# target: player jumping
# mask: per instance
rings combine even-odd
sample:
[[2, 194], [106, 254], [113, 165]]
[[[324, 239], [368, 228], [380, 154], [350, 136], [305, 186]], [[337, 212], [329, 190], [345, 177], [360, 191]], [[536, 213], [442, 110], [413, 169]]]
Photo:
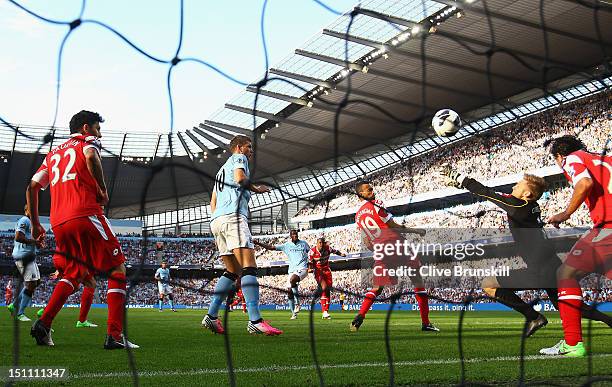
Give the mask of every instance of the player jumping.
[[541, 349], [539, 353], [549, 355], [561, 355], [569, 357], [581, 357], [587, 355], [582, 340], [581, 313], [583, 302], [579, 280], [589, 273], [597, 272], [612, 280], [612, 157], [602, 154], [590, 153], [579, 139], [573, 136], [565, 135], [544, 144], [550, 146], [550, 152], [568, 180], [574, 187], [572, 196], [565, 210], [549, 218], [548, 222], [558, 228], [560, 223], [567, 221], [571, 216], [583, 203], [587, 204], [594, 227], [580, 238], [572, 248], [565, 261], [557, 271], [559, 308], [565, 337], [553, 347]]
[[175, 312], [172, 287], [169, 283], [170, 279], [170, 271], [167, 267], [167, 261], [161, 261], [161, 267], [157, 269], [155, 274], [155, 278], [158, 282], [159, 299], [158, 301], [159, 311], [161, 312], [163, 309], [163, 301], [164, 295], [168, 297], [170, 306], [172, 311]]
[[330, 270], [329, 259], [331, 254], [335, 254], [346, 258], [346, 254], [332, 248], [330, 246], [323, 237], [317, 239], [317, 245], [308, 251], [309, 265], [309, 271], [314, 271], [315, 279], [320, 289], [321, 293], [320, 301], [322, 310], [322, 319], [330, 319], [329, 308], [331, 301], [331, 289], [333, 285], [331, 269]]
[[31, 334], [39, 345], [54, 346], [50, 331], [52, 322], [68, 298], [91, 271], [105, 272], [108, 276], [108, 289], [107, 293], [108, 313], [107, 333], [104, 349], [139, 348], [123, 336], [123, 322], [126, 293], [126, 271], [124, 263], [125, 259], [121, 247], [102, 210], [101, 205], [106, 205], [109, 199], [105, 183], [101, 160], [100, 125], [103, 120], [97, 112], [81, 111], [73, 116], [70, 122], [71, 137], [49, 153], [27, 187], [26, 196], [32, 223], [34, 240], [45, 235], [45, 231], [40, 223], [38, 207], [40, 190], [50, 186], [51, 202], [50, 221], [56, 240], [56, 255], [65, 256], [65, 266], [61, 279], [55, 287], [48, 303], [40, 319], [35, 322], [31, 330]]
[[[23, 322], [32, 321], [25, 314], [25, 308], [29, 306], [35, 289], [40, 283], [40, 272], [36, 260], [36, 247], [40, 247], [44, 246], [44, 236], [36, 238], [32, 238], [32, 226], [29, 209], [25, 205], [24, 212], [24, 216], [19, 219], [15, 228], [15, 236], [12, 257], [23, 281], [23, 287], [15, 301], [17, 305], [17, 314], [16, 319]], [[14, 304], [9, 304], [8, 309], [13, 313], [15, 308]]]
[[275, 246], [256, 241], [254, 243], [268, 250], [272, 250], [281, 251], [285, 253], [288, 259], [288, 275], [287, 288], [289, 308], [292, 314], [291, 319], [296, 319], [301, 307], [298, 292], [298, 284], [307, 276], [308, 270], [308, 256], [310, 248], [307, 242], [299, 239], [297, 230], [290, 230], [290, 240], [283, 244]]
[[[376, 199], [374, 190], [370, 182], [364, 180], [357, 183], [356, 192], [360, 199], [361, 205], [355, 216], [356, 225], [361, 231], [366, 245], [371, 251], [374, 243], [385, 243], [386, 239], [390, 243], [394, 243], [400, 236], [400, 232], [414, 233], [423, 236], [426, 230], [408, 228], [394, 222], [392, 214], [387, 211], [382, 201]], [[382, 278], [374, 276], [374, 287], [367, 292], [358, 313], [350, 325], [350, 330], [355, 332], [359, 329], [376, 298], [382, 293], [384, 286], [397, 284], [397, 277]], [[422, 324], [422, 331], [440, 331], [429, 321], [429, 310], [428, 297], [423, 280], [418, 272], [411, 279], [419, 308]], [[409, 262], [416, 267], [421, 265], [415, 258]], [[384, 265], [384, 262], [378, 261], [374, 265]]]
[[257, 278], [257, 267], [252, 239], [248, 223], [248, 206], [252, 192], [257, 193], [269, 192], [269, 188], [264, 185], [255, 185], [250, 181], [249, 160], [253, 155], [252, 142], [247, 136], [237, 135], [230, 141], [229, 148], [232, 154], [220, 169], [215, 178], [215, 184], [210, 203], [212, 214], [210, 227], [215, 239], [218, 251], [224, 262], [226, 270], [217, 282], [208, 312], [201, 322], [203, 326], [218, 334], [223, 334], [225, 330], [218, 316], [220, 307], [234, 286], [235, 281], [240, 277], [242, 290], [246, 301], [249, 320], [246, 330], [252, 334], [279, 335], [283, 332], [271, 326], [261, 317], [259, 306], [259, 286]]
[[[532, 306], [521, 299], [514, 291], [521, 290], [542, 288], [546, 291], [553, 306], [558, 309], [556, 281], [556, 270], [562, 263], [551, 243], [546, 237], [542, 230], [544, 224], [541, 220], [541, 210], [538, 203], [546, 187], [546, 183], [544, 179], [535, 175], [525, 174], [523, 178], [513, 186], [511, 194], [499, 193], [475, 180], [461, 174], [446, 166], [442, 172], [450, 181], [450, 185], [459, 188], [465, 188], [473, 194], [488, 200], [506, 212], [509, 228], [515, 243], [516, 254], [522, 257], [527, 267], [523, 269], [511, 270], [510, 276], [494, 277], [486, 277], [482, 283], [483, 288], [488, 295], [495, 298], [503, 304], [524, 315], [527, 322], [525, 333], [526, 338], [533, 335], [537, 330], [545, 326], [548, 322], [545, 316], [535, 311]], [[584, 312], [591, 319], [612, 325], [612, 318], [595, 309], [585, 306]]]

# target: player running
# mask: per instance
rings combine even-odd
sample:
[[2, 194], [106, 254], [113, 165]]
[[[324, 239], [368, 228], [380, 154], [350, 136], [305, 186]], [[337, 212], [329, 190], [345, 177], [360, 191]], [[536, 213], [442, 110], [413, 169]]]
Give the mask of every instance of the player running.
[[220, 169], [215, 178], [215, 184], [210, 203], [212, 214], [210, 227], [215, 239], [218, 251], [224, 262], [226, 270], [217, 282], [208, 312], [202, 320], [202, 325], [217, 334], [223, 334], [225, 330], [218, 316], [221, 305], [226, 300], [236, 281], [240, 277], [242, 291], [246, 301], [249, 320], [246, 330], [252, 334], [279, 335], [283, 332], [271, 326], [261, 317], [259, 306], [259, 286], [257, 278], [257, 267], [252, 239], [248, 223], [248, 206], [252, 192], [257, 193], [264, 193], [270, 191], [266, 185], [255, 185], [250, 180], [250, 172], [248, 163], [253, 154], [252, 143], [247, 136], [237, 135], [230, 141], [229, 148], [232, 154]]
[[[521, 299], [514, 291], [521, 290], [544, 288], [553, 306], [558, 309], [558, 304], [556, 282], [556, 270], [562, 263], [551, 243], [545, 235], [542, 229], [544, 224], [541, 220], [541, 211], [538, 202], [546, 188], [546, 183], [544, 179], [535, 175], [525, 174], [521, 180], [514, 185], [511, 194], [501, 193], [453, 170], [450, 166], [446, 166], [441, 173], [450, 180], [449, 185], [459, 188], [465, 188], [473, 194], [483, 198], [498, 206], [506, 213], [509, 228], [515, 243], [516, 254], [522, 257], [527, 267], [523, 269], [512, 270], [509, 276], [483, 278], [482, 286], [485, 292], [490, 296], [495, 298], [501, 303], [522, 314], [526, 319], [527, 323], [525, 333], [526, 338], [533, 335], [537, 330], [547, 325], [548, 321], [545, 316], [535, 311], [532, 306]], [[590, 319], [603, 322], [612, 326], [612, 318], [595, 309], [585, 306], [583, 310]]]
[[70, 122], [71, 137], [49, 153], [27, 187], [26, 195], [33, 228], [33, 238], [44, 237], [45, 231], [40, 223], [38, 207], [40, 190], [50, 187], [51, 202], [50, 221], [56, 240], [56, 256], [65, 258], [63, 272], [40, 319], [36, 321], [31, 330], [31, 334], [39, 345], [54, 346], [50, 331], [52, 322], [68, 298], [92, 272], [105, 272], [108, 276], [108, 287], [107, 296], [108, 310], [107, 333], [104, 345], [105, 349], [139, 348], [123, 336], [123, 322], [126, 293], [126, 271], [124, 263], [125, 259], [121, 247], [100, 206], [108, 204], [108, 198], [101, 161], [100, 124], [104, 120], [97, 112], [81, 111], [73, 116]]
[[[17, 313], [16, 320], [24, 322], [32, 321], [25, 314], [25, 308], [29, 306], [35, 289], [40, 283], [40, 273], [39, 268], [36, 262], [36, 247], [44, 247], [44, 235], [37, 238], [32, 238], [32, 223], [30, 217], [30, 213], [26, 205], [24, 209], [24, 215], [17, 222], [15, 228], [15, 233], [14, 246], [12, 254], [13, 259], [23, 281], [23, 287], [15, 301], [17, 308]], [[9, 304], [8, 309], [13, 313], [15, 309], [15, 304]]]
[[12, 303], [13, 292], [12, 287], [12, 280], [9, 279], [5, 288], [5, 305], [10, 306]]
[[589, 273], [597, 272], [612, 280], [612, 157], [589, 152], [584, 145], [577, 137], [566, 135], [545, 143], [545, 146], [550, 145], [550, 152], [568, 180], [574, 187], [572, 196], [565, 210], [549, 218], [548, 222], [558, 228], [560, 223], [567, 221], [571, 216], [583, 203], [587, 204], [594, 227], [582, 236], [571, 249], [566, 260], [557, 271], [559, 308], [565, 338], [552, 347], [541, 349], [539, 353], [549, 355], [561, 355], [569, 357], [581, 357], [587, 355], [582, 341], [581, 310], [583, 303], [579, 280]]
[[[425, 230], [405, 227], [394, 222], [392, 214], [387, 211], [382, 201], [376, 199], [374, 190], [369, 181], [362, 180], [357, 183], [356, 192], [360, 199], [361, 205], [355, 216], [355, 221], [361, 232], [364, 242], [369, 249], [373, 250], [374, 243], [394, 243], [401, 237], [400, 232], [414, 233], [423, 236], [425, 235]], [[358, 313], [350, 325], [350, 330], [355, 332], [359, 329], [376, 298], [381, 294], [385, 286], [397, 284], [397, 277], [384, 277], [374, 276], [374, 287], [367, 292]], [[417, 270], [416, 275], [411, 277], [416, 299], [418, 303], [422, 324], [422, 331], [440, 331], [429, 321], [429, 310], [428, 297], [423, 280]], [[415, 267], [420, 267], [420, 263], [416, 258], [408, 262]], [[376, 261], [374, 266], [386, 266], [384, 261]]]
[[320, 301], [322, 310], [322, 319], [331, 319], [329, 312], [329, 308], [331, 301], [331, 289], [333, 285], [331, 269], [330, 270], [329, 259], [331, 254], [335, 254], [346, 258], [346, 254], [332, 248], [330, 246], [325, 240], [326, 239], [322, 237], [317, 239], [317, 245], [308, 251], [309, 265], [309, 272], [314, 270], [315, 279], [320, 289], [321, 293]]
[[301, 308], [299, 299], [298, 286], [300, 282], [307, 276], [308, 270], [309, 251], [310, 247], [307, 242], [299, 239], [297, 230], [290, 230], [290, 241], [275, 246], [256, 241], [254, 243], [268, 250], [272, 250], [281, 251], [285, 253], [288, 259], [288, 275], [287, 288], [289, 308], [292, 314], [290, 320], [296, 319]]
[[158, 282], [159, 299], [158, 304], [160, 313], [163, 309], [163, 300], [164, 296], [167, 296], [169, 300], [169, 304], [171, 308], [172, 312], [176, 312], [175, 307], [174, 309], [173, 293], [171, 285], [169, 284], [170, 280], [170, 271], [167, 267], [167, 262], [162, 260], [161, 267], [157, 269], [155, 274], [155, 278]]

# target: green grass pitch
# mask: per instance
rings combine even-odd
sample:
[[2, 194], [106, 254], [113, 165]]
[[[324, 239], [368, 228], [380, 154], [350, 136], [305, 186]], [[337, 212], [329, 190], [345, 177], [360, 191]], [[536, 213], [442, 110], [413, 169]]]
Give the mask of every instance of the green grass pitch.
[[[142, 347], [133, 351], [141, 385], [227, 385], [228, 381], [224, 337], [214, 335], [200, 326], [203, 310], [181, 310], [177, 312], [133, 309], [128, 312], [130, 339]], [[287, 312], [264, 312], [264, 317], [286, 332], [280, 337], [251, 336], [246, 331], [246, 316], [240, 311], [230, 313], [230, 340], [237, 386], [252, 386], [319, 385], [319, 380], [314, 367], [309, 332], [309, 311], [302, 311], [297, 320], [291, 321]], [[59, 383], [66, 385], [120, 386], [132, 383], [126, 351], [106, 351], [102, 349], [105, 332], [106, 309], [92, 309], [90, 319], [101, 326], [93, 329], [74, 328], [79, 309], [63, 309], [54, 324], [55, 348], [37, 347], [29, 334], [30, 323], [20, 323], [20, 364], [26, 366], [67, 366], [72, 378]], [[334, 312], [331, 320], [321, 320], [319, 312], [315, 312], [314, 321], [317, 352], [325, 385], [389, 385], [389, 375], [384, 338], [385, 312], [370, 312], [359, 333], [350, 333], [348, 327], [355, 312]], [[460, 382], [458, 336], [458, 314], [450, 312], [431, 312], [431, 319], [442, 331], [438, 333], [421, 333], [418, 312], [394, 312], [390, 324], [390, 344], [394, 360], [395, 383], [401, 385], [427, 384], [451, 385]], [[522, 326], [520, 315], [509, 312], [467, 312], [465, 316], [463, 341], [467, 381], [474, 382], [516, 385], [519, 373], [520, 337]], [[557, 314], [548, 313], [550, 324], [526, 341], [526, 354], [530, 356], [525, 363], [526, 381], [550, 381], [570, 385], [584, 383], [588, 372], [587, 359], [544, 358], [536, 354], [541, 347], [554, 345], [562, 336], [561, 324]], [[592, 369], [594, 375], [612, 377], [612, 329], [600, 323], [594, 323], [592, 330]], [[12, 363], [13, 330], [8, 311], [0, 313], [0, 366], [7, 366]], [[34, 316], [35, 310], [30, 308], [27, 315]], [[611, 385], [610, 381], [596, 385]]]

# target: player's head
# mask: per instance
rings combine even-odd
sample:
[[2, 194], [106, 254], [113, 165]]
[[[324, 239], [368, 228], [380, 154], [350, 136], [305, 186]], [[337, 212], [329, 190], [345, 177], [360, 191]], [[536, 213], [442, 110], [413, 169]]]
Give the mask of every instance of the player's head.
[[253, 153], [252, 142], [250, 138], [246, 136], [242, 135], [235, 135], [230, 142], [229, 147], [231, 154], [244, 154], [247, 158], [251, 158]]
[[584, 144], [580, 139], [575, 136], [569, 135], [565, 135], [551, 140], [547, 140], [544, 144], [545, 148], [546, 147], [550, 146], [550, 152], [559, 166], [563, 168], [564, 161], [566, 157], [570, 155], [570, 154], [579, 150], [586, 150], [586, 146]]
[[532, 201], [538, 200], [542, 195], [545, 190], [547, 185], [544, 178], [537, 176], [529, 174], [525, 174], [522, 180], [515, 184], [512, 191], [513, 196], [523, 200]]
[[319, 250], [323, 249], [326, 243], [326, 241], [324, 237], [322, 237], [317, 239], [317, 247]]
[[375, 194], [372, 186], [370, 181], [366, 180], [359, 180], [356, 184], [355, 190], [357, 195], [358, 195], [361, 200], [374, 200], [375, 198]]
[[166, 261], [162, 261], [161, 264], [161, 266], [164, 270], [167, 266], [167, 262]]
[[71, 135], [78, 133], [86, 135], [91, 135], [97, 137], [101, 137], [100, 127], [100, 123], [104, 123], [104, 120], [98, 113], [84, 110], [82, 110], [71, 118], [69, 125]]
[[298, 231], [294, 229], [290, 231], [290, 237], [292, 242], [297, 242], [298, 240]]

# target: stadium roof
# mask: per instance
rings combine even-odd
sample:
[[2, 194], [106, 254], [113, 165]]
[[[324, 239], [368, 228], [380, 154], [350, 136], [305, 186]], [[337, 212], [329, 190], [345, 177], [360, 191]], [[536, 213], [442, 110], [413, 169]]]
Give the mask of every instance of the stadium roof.
[[[566, 0], [544, 3], [545, 33], [540, 22], [540, 2], [487, 0], [489, 19], [481, 2], [441, 0], [367, 0], [352, 12], [342, 16], [270, 70], [267, 84], [253, 84], [211, 117], [189, 130], [166, 135], [110, 134], [102, 139], [106, 148], [104, 164], [111, 189], [111, 216], [134, 216], [137, 212], [145, 183], [154, 171], [156, 176], [146, 196], [148, 213], [176, 208], [180, 196], [180, 208], [207, 202], [212, 179], [187, 171], [191, 167], [212, 177], [224, 159], [223, 149], [235, 133], [248, 134], [256, 139], [256, 177], [283, 186], [283, 190], [255, 196], [254, 207], [264, 207], [294, 196], [308, 196], [331, 186], [452, 140], [432, 139], [427, 123], [432, 113], [441, 108], [451, 107], [469, 121], [497, 114], [497, 119], [484, 120], [464, 129], [459, 138], [532, 112], [520, 112], [515, 105], [544, 96], [543, 85], [551, 92], [598, 77], [603, 80], [604, 53], [612, 48], [612, 8], [601, 2], [598, 13], [586, 5]], [[0, 163], [1, 201], [0, 212], [19, 212], [23, 203], [23, 191], [31, 172], [41, 160], [31, 155], [42, 142], [15, 136], [9, 128], [0, 128], [0, 153], [8, 162]], [[359, 100], [344, 107], [338, 121], [338, 161], [344, 172], [329, 173], [334, 164], [335, 146], [333, 136], [337, 105], [348, 95], [350, 101]], [[21, 130], [42, 140], [46, 129], [29, 127]], [[171, 160], [185, 167], [158, 169], [149, 168]], [[542, 108], [562, 102], [557, 96], [542, 98]], [[603, 81], [594, 80], [587, 92], [608, 87]], [[395, 121], [370, 105], [375, 105], [401, 120]], [[541, 71], [543, 64], [549, 65], [544, 78]], [[405, 147], [414, 140], [421, 144]], [[67, 137], [65, 129], [56, 133]]]

